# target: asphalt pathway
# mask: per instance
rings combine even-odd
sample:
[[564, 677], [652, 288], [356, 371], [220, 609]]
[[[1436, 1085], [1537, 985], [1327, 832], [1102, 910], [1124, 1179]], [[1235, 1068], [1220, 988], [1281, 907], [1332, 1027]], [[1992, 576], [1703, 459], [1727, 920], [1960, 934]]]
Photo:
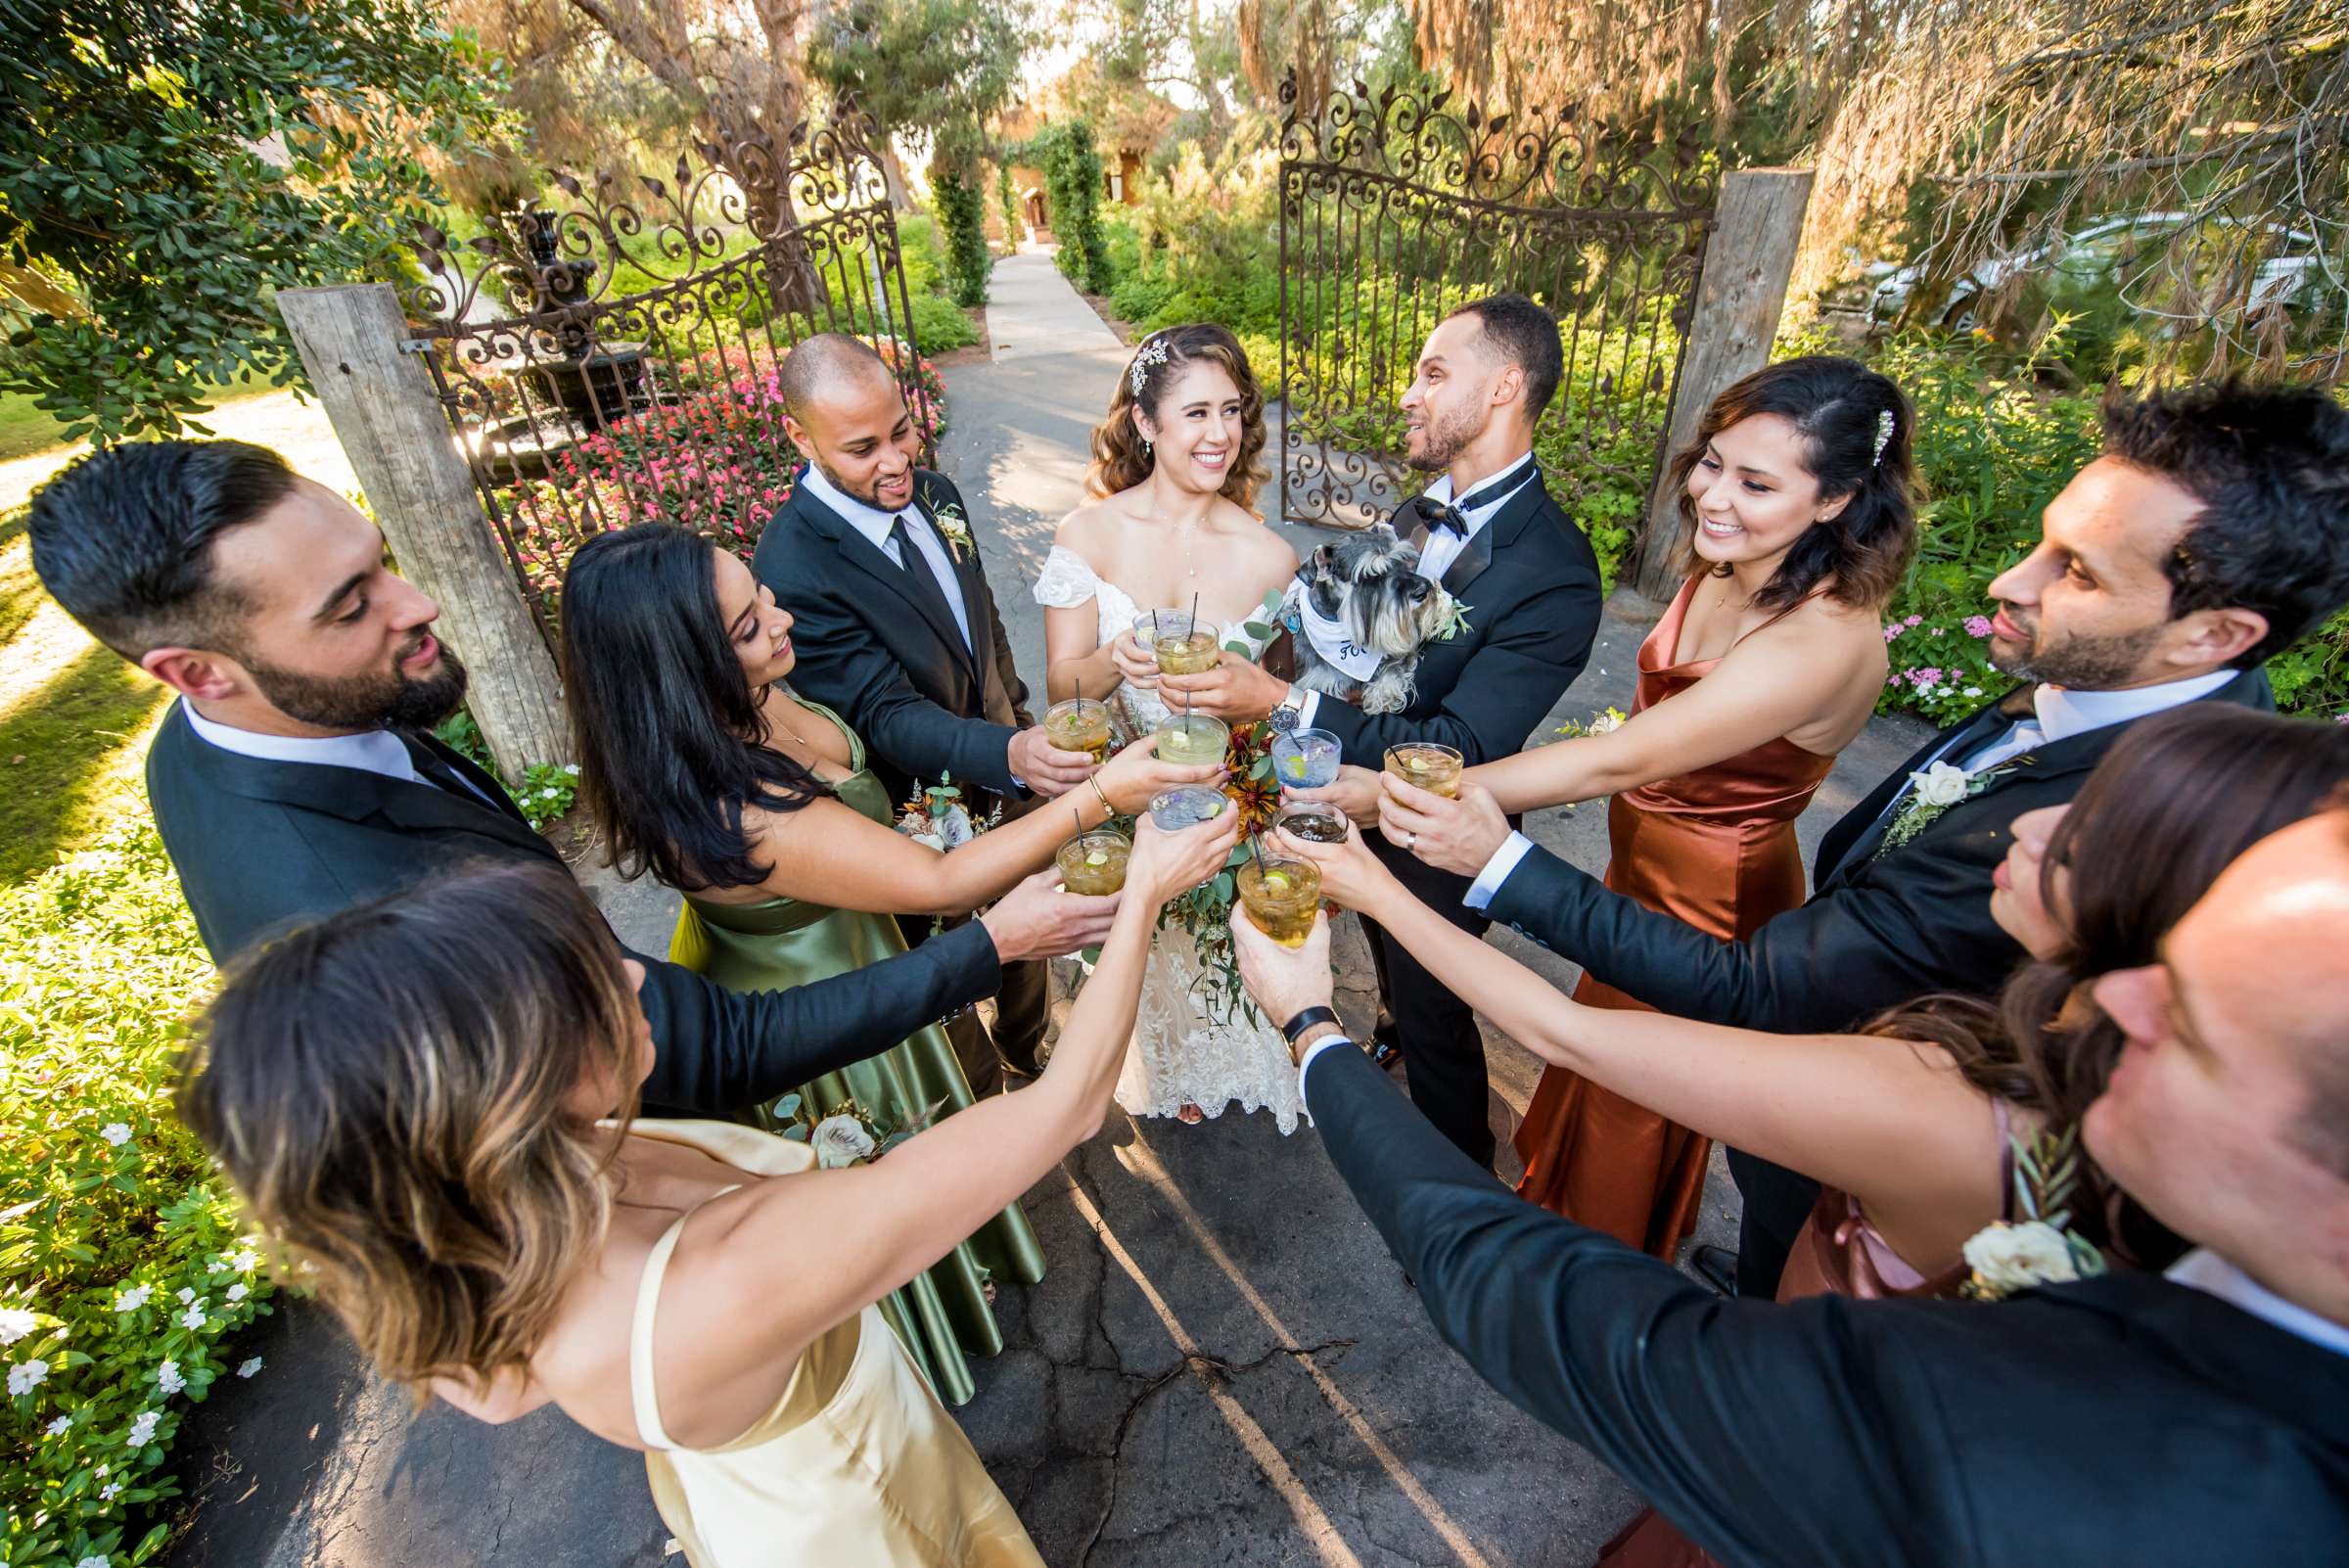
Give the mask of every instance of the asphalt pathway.
[[[1268, 1118], [1228, 1114], [1197, 1128], [1114, 1114], [1102, 1134], [1074, 1153], [1025, 1200], [1051, 1266], [1040, 1286], [1002, 1292], [1006, 1353], [975, 1366], [980, 1393], [959, 1416], [1054, 1568], [1318, 1564], [1336, 1568], [1548, 1568], [1586, 1563], [1637, 1507], [1633, 1493], [1586, 1453], [1535, 1424], [1484, 1386], [1437, 1340], [1397, 1268], [1332, 1173], [1310, 1127], [1284, 1139]], [[382, 1568], [452, 1564], [653, 1568], [667, 1548], [636, 1456], [602, 1445], [551, 1410], [494, 1429], [436, 1407], [415, 1415], [405, 1395], [365, 1374], [324, 1314], [290, 1303], [260, 1335], [268, 1374], [223, 1387], [204, 1412], [184, 1474], [200, 1499], [192, 1528], [167, 1560], [176, 1568]], [[983, 552], [1021, 669], [1041, 679], [1041, 621], [1029, 593], [1059, 519], [1082, 498], [1087, 439], [1128, 352], [1037, 252], [1000, 262], [992, 282], [991, 359], [946, 370], [952, 423], [940, 459], [973, 500]], [[1635, 649], [1657, 607], [1619, 594], [1589, 670], [1551, 715], [1553, 724], [1630, 703]], [[1800, 828], [1807, 844], [1913, 745], [1914, 725], [1878, 721], [1843, 758]], [[672, 895], [588, 878], [627, 942], [661, 951], [675, 908]], [[1534, 836], [1591, 869], [1605, 861], [1603, 810], [1537, 812]], [[1488, 1031], [1497, 1123], [1521, 1117], [1540, 1066], [1526, 1051]], [[1341, 1000], [1359, 1026], [1371, 1004], [1359, 937], [1348, 935]], [[1717, 1160], [1702, 1236], [1733, 1235], [1734, 1194]], [[1574, 969], [1504, 934], [1498, 940], [1567, 986]]]

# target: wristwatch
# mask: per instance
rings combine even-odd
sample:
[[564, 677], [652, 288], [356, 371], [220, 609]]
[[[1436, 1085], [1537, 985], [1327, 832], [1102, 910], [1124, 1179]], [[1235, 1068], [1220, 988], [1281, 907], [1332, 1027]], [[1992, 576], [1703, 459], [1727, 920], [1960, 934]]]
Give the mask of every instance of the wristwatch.
[[1300, 686], [1291, 682], [1282, 701], [1267, 716], [1267, 720], [1274, 730], [1284, 732], [1294, 730], [1300, 722], [1307, 694]]
[[1331, 1007], [1317, 1005], [1303, 1009], [1280, 1027], [1284, 1038], [1293, 1047], [1305, 1031], [1321, 1024], [1337, 1025], [1340, 1019]]

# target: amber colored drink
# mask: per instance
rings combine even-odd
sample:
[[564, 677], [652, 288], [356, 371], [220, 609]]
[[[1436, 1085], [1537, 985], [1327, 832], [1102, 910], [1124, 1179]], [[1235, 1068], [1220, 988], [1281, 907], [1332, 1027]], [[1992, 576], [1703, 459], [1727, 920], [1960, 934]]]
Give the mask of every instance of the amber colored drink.
[[1185, 765], [1215, 765], [1224, 761], [1229, 740], [1229, 728], [1223, 721], [1207, 715], [1186, 715], [1177, 713], [1171, 715], [1157, 726], [1158, 747], [1156, 754], [1161, 761]]
[[1312, 862], [1269, 855], [1254, 856], [1240, 864], [1236, 880], [1238, 896], [1251, 920], [1260, 930], [1286, 947], [1300, 947], [1309, 938], [1319, 905], [1320, 874]]
[[1220, 644], [1216, 627], [1200, 624], [1178, 631], [1171, 630], [1155, 637], [1153, 645], [1161, 674], [1188, 674], [1205, 672], [1216, 669], [1220, 658]]
[[1383, 768], [1414, 786], [1447, 798], [1456, 798], [1463, 761], [1462, 754], [1451, 747], [1430, 743], [1413, 743], [1387, 748]]
[[1087, 753], [1096, 763], [1107, 761], [1112, 742], [1110, 713], [1106, 704], [1094, 699], [1079, 697], [1051, 705], [1044, 717], [1044, 728], [1052, 746], [1064, 751]]
[[1066, 892], [1082, 896], [1108, 896], [1122, 891], [1131, 844], [1122, 834], [1099, 829], [1077, 836], [1060, 847], [1055, 857]]

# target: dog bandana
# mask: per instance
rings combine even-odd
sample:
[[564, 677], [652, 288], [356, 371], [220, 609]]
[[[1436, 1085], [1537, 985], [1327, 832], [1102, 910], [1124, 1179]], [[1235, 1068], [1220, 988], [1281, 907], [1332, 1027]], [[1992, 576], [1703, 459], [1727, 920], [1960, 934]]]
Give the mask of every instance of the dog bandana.
[[1353, 641], [1342, 620], [1322, 616], [1313, 605], [1310, 587], [1301, 580], [1294, 599], [1298, 629], [1308, 638], [1322, 661], [1338, 669], [1349, 679], [1359, 683], [1367, 683], [1376, 673], [1384, 657], [1375, 651], [1361, 648]]

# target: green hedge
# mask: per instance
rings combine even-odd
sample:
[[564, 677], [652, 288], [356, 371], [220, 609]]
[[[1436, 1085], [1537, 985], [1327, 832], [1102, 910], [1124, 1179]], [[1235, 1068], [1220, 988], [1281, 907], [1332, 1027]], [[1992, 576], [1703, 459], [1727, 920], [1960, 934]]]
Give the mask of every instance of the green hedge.
[[0, 1488], [9, 1520], [0, 1559], [9, 1568], [77, 1568], [96, 1557], [114, 1568], [153, 1561], [169, 1533], [153, 1504], [179, 1494], [168, 1462], [185, 1408], [237, 1363], [230, 1337], [268, 1309], [269, 1288], [229, 1199], [195, 1141], [171, 1117], [169, 1099], [181, 1021], [210, 989], [213, 973], [151, 822], [142, 812], [61, 865], [0, 894], [0, 1361], [8, 1366], [10, 1398], [0, 1420]]

